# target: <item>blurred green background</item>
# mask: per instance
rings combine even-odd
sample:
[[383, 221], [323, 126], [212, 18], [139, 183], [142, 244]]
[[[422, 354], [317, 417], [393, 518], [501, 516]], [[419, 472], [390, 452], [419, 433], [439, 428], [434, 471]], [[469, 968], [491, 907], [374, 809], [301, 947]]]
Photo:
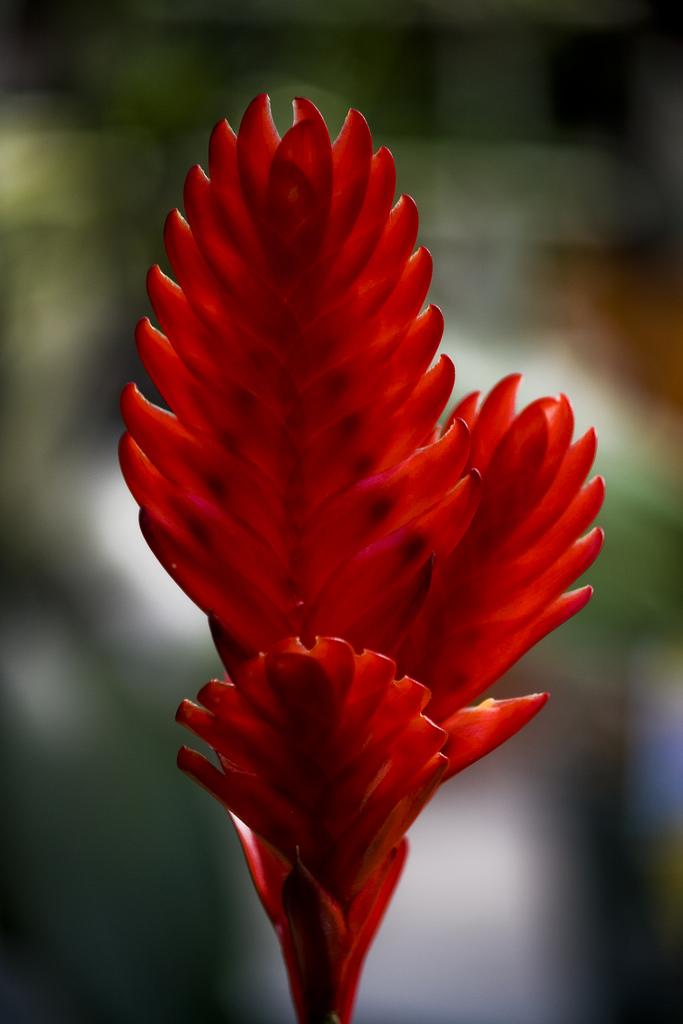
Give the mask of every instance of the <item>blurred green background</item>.
[[656, 0], [306, 0], [143, 0], [105, 4], [4, 1], [0, 7], [0, 285], [3, 604], [0, 705], [3, 837], [0, 847], [0, 1020], [5, 1024], [269, 1024], [292, 1020], [274, 938], [263, 920], [227, 821], [217, 805], [176, 772], [175, 706], [219, 669], [203, 619], [157, 566], [138, 533], [135, 508], [117, 474], [118, 394], [127, 378], [146, 379], [136, 359], [131, 328], [148, 307], [143, 281], [148, 264], [164, 260], [160, 234], [166, 211], [179, 202], [185, 170], [205, 157], [210, 127], [226, 114], [235, 127], [252, 95], [268, 90], [283, 131], [294, 94], [313, 98], [335, 134], [349, 105], [366, 113], [377, 144], [389, 144], [398, 162], [399, 189], [415, 196], [436, 267], [432, 296], [447, 315], [446, 347], [456, 362], [458, 393], [490, 386], [507, 371], [525, 372], [524, 399], [565, 390], [575, 403], [579, 430], [594, 422], [600, 435], [599, 468], [608, 479], [605, 552], [588, 577], [598, 593], [586, 612], [527, 657], [498, 688], [500, 695], [550, 688], [554, 699], [527, 733], [444, 789], [415, 828], [412, 859], [393, 909], [369, 961], [356, 1017], [363, 1024], [674, 1024], [683, 1019], [683, 645], [680, 631], [683, 564], [683, 6]]

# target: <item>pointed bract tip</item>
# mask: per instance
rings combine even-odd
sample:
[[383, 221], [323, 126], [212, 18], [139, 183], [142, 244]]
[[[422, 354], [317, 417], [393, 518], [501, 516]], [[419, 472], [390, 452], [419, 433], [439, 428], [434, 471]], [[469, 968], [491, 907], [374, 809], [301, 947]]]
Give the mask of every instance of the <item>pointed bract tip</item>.
[[177, 709], [175, 715], [175, 721], [182, 725], [187, 725], [187, 717], [194, 705], [193, 705], [191, 701], [187, 699], [183, 699]]
[[349, 108], [346, 115], [345, 122], [358, 124], [362, 128], [366, 129], [369, 135], [370, 131], [367, 119], [360, 111], [355, 108]]
[[489, 399], [494, 393], [498, 394], [501, 392], [507, 393], [508, 391], [512, 397], [516, 398], [520, 386], [524, 378], [522, 372], [514, 372], [503, 377], [494, 387], [489, 393]]
[[240, 124], [240, 133], [253, 122], [264, 116], [268, 119], [272, 120], [272, 114], [270, 97], [267, 93], [263, 92], [257, 95], [249, 104], [243, 114]]
[[125, 430], [119, 439], [118, 446], [118, 456], [119, 462], [123, 470], [124, 465], [128, 459], [130, 450], [134, 442], [129, 432]]
[[190, 747], [183, 745], [178, 751], [176, 760], [177, 766], [181, 771], [187, 774], [192, 774], [192, 765], [194, 757], [196, 753]]
[[199, 163], [195, 163], [188, 171], [185, 179], [184, 194], [185, 208], [187, 209], [188, 202], [199, 187], [208, 185], [210, 179], [203, 167]]
[[127, 424], [129, 412], [132, 404], [142, 397], [137, 385], [134, 381], [128, 381], [122, 389], [119, 400], [119, 405], [121, 414], [125, 424]]
[[210, 136], [208, 148], [209, 162], [209, 169], [212, 174], [218, 173], [227, 155], [236, 143], [236, 133], [225, 117], [215, 124]]
[[167, 274], [163, 270], [159, 264], [154, 264], [149, 269], [146, 276], [146, 289], [152, 304], [153, 310], [157, 308], [156, 303], [159, 296], [169, 292], [177, 295], [182, 291], [177, 283]]
[[304, 97], [298, 96], [292, 100], [293, 118], [293, 123], [296, 124], [305, 119], [311, 119], [325, 123], [322, 113], [312, 101]]
[[389, 168], [395, 170], [393, 155], [390, 149], [386, 145], [382, 145], [377, 149], [373, 155], [374, 160], [388, 163]]
[[454, 385], [455, 379], [455, 366], [450, 356], [446, 353], [441, 353], [435, 367], [439, 365], [448, 369], [448, 374], [451, 380], [450, 387], [451, 392]]
[[183, 229], [187, 228], [187, 222], [180, 210], [176, 207], [169, 211], [165, 219], [163, 230], [163, 235], [166, 245], [172, 244], [173, 240], [173, 232], [178, 229]]

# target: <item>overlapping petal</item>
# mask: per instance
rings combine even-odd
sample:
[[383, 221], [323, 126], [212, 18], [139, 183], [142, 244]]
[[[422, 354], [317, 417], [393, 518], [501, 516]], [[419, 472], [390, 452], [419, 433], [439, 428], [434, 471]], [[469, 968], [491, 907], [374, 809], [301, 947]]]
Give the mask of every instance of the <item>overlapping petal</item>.
[[221, 769], [187, 748], [180, 755], [180, 766], [200, 780], [231, 812], [292, 864], [300, 860], [327, 889], [343, 901], [350, 899], [404, 834], [410, 822], [439, 781], [448, 764], [441, 753], [447, 734], [421, 714], [430, 692], [408, 676], [396, 681], [394, 661], [368, 650], [358, 655], [345, 640], [322, 638], [310, 649], [293, 638], [276, 645], [271, 651], [239, 665], [227, 681], [213, 680], [199, 693], [199, 704], [184, 701], [177, 718], [217, 751]]
[[592, 592], [590, 586], [566, 592], [598, 555], [603, 537], [600, 528], [585, 533], [601, 507], [605, 486], [600, 476], [585, 484], [595, 453], [595, 433], [591, 430], [572, 443], [573, 415], [566, 397], [538, 399], [516, 415], [515, 396], [520, 377], [515, 375], [502, 380], [477, 410], [476, 396], [468, 396], [451, 414], [455, 422], [461, 417], [470, 427], [472, 438], [470, 462], [484, 474], [480, 501], [467, 531], [450, 556], [435, 563], [431, 586], [418, 618], [403, 645], [398, 659], [402, 669], [417, 675], [433, 692], [430, 714], [440, 723], [489, 687], [537, 641], [584, 607]]
[[449, 763], [441, 752], [448, 736], [422, 714], [430, 693], [410, 678], [395, 679], [395, 664], [384, 656], [366, 651], [359, 655], [342, 639], [319, 639], [310, 650], [297, 640], [289, 640], [238, 667], [227, 681], [211, 681], [199, 694], [199, 704], [183, 701], [177, 718], [217, 752], [220, 768], [189, 748], [180, 750], [179, 766], [209, 790], [234, 815], [258, 891], [280, 934], [297, 998], [314, 1020], [334, 1008], [346, 1021], [362, 959], [396, 881], [404, 853], [403, 836], [444, 775]]

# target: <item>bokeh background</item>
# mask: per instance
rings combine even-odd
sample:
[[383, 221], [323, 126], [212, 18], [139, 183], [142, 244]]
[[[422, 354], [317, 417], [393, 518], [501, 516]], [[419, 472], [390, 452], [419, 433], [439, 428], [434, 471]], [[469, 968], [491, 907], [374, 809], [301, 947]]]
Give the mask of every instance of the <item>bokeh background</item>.
[[184, 170], [205, 156], [210, 127], [225, 114], [236, 125], [250, 97], [269, 90], [282, 128], [296, 93], [317, 101], [335, 134], [349, 105], [359, 107], [397, 159], [400, 189], [415, 196], [436, 267], [432, 298], [443, 307], [461, 395], [516, 369], [525, 372], [524, 399], [565, 390], [574, 400], [579, 430], [594, 422], [600, 435], [599, 469], [607, 476], [606, 549], [588, 576], [598, 593], [587, 611], [525, 658], [499, 687], [499, 694], [551, 689], [553, 700], [526, 732], [443, 790], [412, 831], [413, 853], [401, 888], [369, 959], [357, 1013], [358, 1024], [670, 1024], [683, 1020], [683, 644], [680, 631], [683, 561], [683, 6], [675, 0], [307, 0], [119, 0], [100, 6], [80, 0], [4, 0], [0, 8], [0, 278], [3, 609], [0, 702], [0, 1020], [5, 1024], [282, 1024], [292, 1019], [276, 945], [251, 889], [231, 829], [219, 806], [177, 773], [175, 706], [219, 669], [203, 620], [147, 553], [117, 468], [118, 392], [129, 377], [145, 381], [131, 340], [134, 322], [149, 309], [143, 282], [147, 265], [163, 260], [161, 228], [166, 211], [180, 201]]

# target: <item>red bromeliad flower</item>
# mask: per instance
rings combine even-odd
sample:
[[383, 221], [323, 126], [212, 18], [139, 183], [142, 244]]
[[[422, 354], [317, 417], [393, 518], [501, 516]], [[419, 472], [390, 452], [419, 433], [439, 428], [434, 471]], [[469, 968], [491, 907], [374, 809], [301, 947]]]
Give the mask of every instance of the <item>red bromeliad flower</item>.
[[219, 767], [184, 747], [178, 763], [220, 800], [233, 816], [259, 895], [280, 936], [300, 1024], [349, 1023], [362, 961], [398, 879], [406, 851], [405, 832], [440, 782], [469, 765], [518, 731], [544, 705], [547, 694], [469, 705], [536, 642], [587, 604], [591, 588], [565, 592], [595, 559], [603, 537], [599, 529], [584, 534], [602, 505], [602, 479], [585, 483], [596, 450], [593, 430], [572, 443], [573, 417], [567, 398], [544, 398], [515, 413], [516, 376], [505, 378], [484, 400], [468, 395], [439, 428], [455, 375], [447, 355], [431, 366], [444, 328], [440, 312], [431, 305], [421, 312], [431, 278], [431, 259], [424, 247], [415, 250], [418, 211], [406, 195], [394, 205], [395, 173], [389, 150], [374, 151], [363, 116], [351, 110], [334, 144], [318, 110], [307, 100], [294, 101], [294, 126], [280, 139], [265, 95], [250, 104], [237, 135], [222, 121], [211, 136], [208, 176], [196, 165], [184, 188], [186, 219], [176, 210], [168, 217], [164, 241], [177, 284], [155, 266], [147, 284], [161, 332], [144, 319], [136, 332], [141, 359], [172, 412], [153, 406], [130, 384], [123, 392], [122, 470], [139, 505], [144, 536], [167, 571], [207, 614], [227, 675], [181, 705], [177, 718], [215, 750]]

